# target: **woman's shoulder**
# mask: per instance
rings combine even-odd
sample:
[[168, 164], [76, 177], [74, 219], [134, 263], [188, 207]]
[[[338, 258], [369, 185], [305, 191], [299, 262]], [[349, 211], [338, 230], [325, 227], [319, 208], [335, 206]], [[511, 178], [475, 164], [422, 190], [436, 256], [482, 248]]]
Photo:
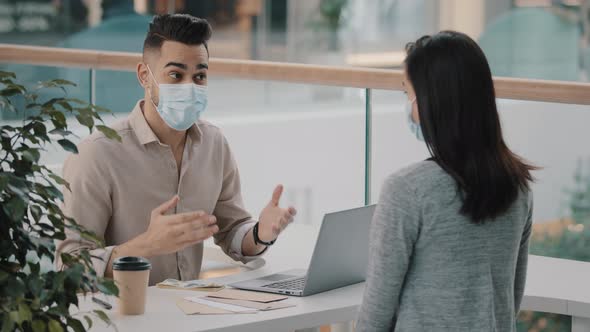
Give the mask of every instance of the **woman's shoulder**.
[[383, 185], [383, 190], [387, 192], [400, 191], [398, 190], [410, 191], [419, 194], [420, 192], [429, 191], [434, 187], [439, 186], [443, 182], [448, 182], [450, 177], [436, 162], [429, 160], [419, 162], [415, 163], [401, 169], [393, 173], [387, 177]]

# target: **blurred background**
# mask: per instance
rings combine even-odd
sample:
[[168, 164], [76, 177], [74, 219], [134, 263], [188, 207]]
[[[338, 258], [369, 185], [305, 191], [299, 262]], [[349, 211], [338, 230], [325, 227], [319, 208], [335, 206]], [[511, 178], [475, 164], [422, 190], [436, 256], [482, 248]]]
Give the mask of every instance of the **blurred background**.
[[[483, 47], [495, 76], [588, 82], [590, 78], [590, 0], [197, 0], [0, 0], [0, 43], [7, 43], [130, 52], [140, 52], [152, 14], [185, 13], [209, 19], [214, 31], [209, 48], [213, 57], [331, 65], [400, 69], [405, 56], [404, 45], [418, 37], [445, 29], [462, 31], [473, 37]], [[319, 223], [325, 212], [357, 206], [364, 204], [365, 173], [365, 90], [210, 77], [210, 100], [205, 119], [221, 127], [230, 142], [240, 166], [246, 204], [255, 215], [268, 200], [275, 183], [286, 184], [285, 204], [294, 204], [301, 211], [298, 223]], [[498, 100], [506, 137], [511, 148], [542, 169], [536, 173], [533, 254], [590, 261], [590, 154], [588, 150], [590, 114], [588, 106], [507, 100]], [[372, 105], [374, 114], [371, 192], [375, 201], [384, 177], [402, 167], [428, 157], [425, 147], [410, 135], [403, 112], [405, 97], [401, 92], [373, 91]], [[0, 64], [0, 70], [16, 72], [20, 81], [29, 86], [46, 79], [61, 78], [75, 82], [77, 86], [68, 90], [70, 96], [92, 101], [113, 111], [115, 116], [107, 119], [108, 123], [123, 118], [143, 96], [134, 73], [98, 70], [93, 74], [88, 70], [22, 65]], [[529, 312], [523, 312], [518, 326], [521, 331], [569, 331], [571, 323], [568, 317]], [[66, 156], [64, 152], [50, 147], [42, 157], [46, 163], [59, 170]], [[1, 113], [1, 123], [19, 122], [19, 116], [12, 113]], [[89, 133], [84, 128], [74, 126], [73, 130], [81, 139]]]

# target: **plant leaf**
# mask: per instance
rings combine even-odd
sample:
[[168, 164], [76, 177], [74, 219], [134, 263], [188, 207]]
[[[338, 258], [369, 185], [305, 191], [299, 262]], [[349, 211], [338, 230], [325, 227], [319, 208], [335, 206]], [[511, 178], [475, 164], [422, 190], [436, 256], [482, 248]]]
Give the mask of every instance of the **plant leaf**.
[[46, 330], [46, 325], [44, 321], [40, 320], [34, 320], [32, 324], [32, 326], [33, 332], [45, 332]]
[[113, 129], [103, 125], [98, 125], [97, 124], [96, 129], [103, 133], [106, 137], [110, 139], [114, 139], [120, 142], [122, 141], [122, 140], [118, 133], [114, 130]]
[[92, 319], [88, 316], [86, 316], [88, 315], [84, 316], [84, 318], [86, 321], [88, 325], [88, 330], [90, 330], [92, 328], [93, 324], [93, 323]]
[[94, 125], [94, 120], [92, 116], [92, 115], [83, 114], [80, 114], [76, 115], [76, 119], [77, 119], [79, 123], [89, 128], [90, 130]]
[[66, 139], [61, 139], [57, 141], [62, 147], [64, 150], [77, 154], [78, 152], [78, 150], [75, 144], [70, 141]]
[[37, 163], [38, 162], [40, 158], [40, 154], [38, 150], [39, 149], [30, 148], [22, 153], [23, 158], [33, 163]]
[[94, 243], [98, 244], [102, 246], [104, 241], [95, 234], [93, 232], [85, 231], [87, 230], [82, 230], [80, 234], [82, 238]]
[[62, 136], [63, 137], [67, 136], [72, 134], [73, 133], [67, 130], [55, 128], [49, 132], [49, 134], [58, 135]]
[[37, 205], [31, 205], [30, 208], [31, 215], [32, 215], [34, 220], [38, 223], [41, 218], [42, 214], [42, 209]]
[[32, 320], [32, 314], [28, 304], [22, 302], [18, 304], [19, 323], [21, 324], [24, 322], [28, 322]]
[[4, 313], [3, 322], [2, 321], [1, 331], [4, 332], [10, 332], [14, 330], [14, 323], [13, 315], [12, 313], [8, 314], [9, 313]]
[[22, 198], [18, 196], [13, 196], [9, 201], [2, 204], [3, 211], [8, 215], [8, 217], [12, 220], [16, 222], [21, 222], [22, 218], [23, 218], [25, 213], [26, 205]]
[[112, 323], [109, 317], [103, 311], [99, 310], [95, 310], [93, 311], [97, 316], [97, 317], [110, 326]]
[[72, 318], [67, 318], [68, 326], [74, 330], [74, 332], [84, 332], [86, 331], [83, 325], [80, 320]]
[[97, 288], [102, 292], [105, 294], [110, 295], [118, 296], [119, 294], [119, 290], [117, 286], [115, 284], [113, 280], [109, 279], [103, 279], [97, 283]]
[[64, 332], [62, 325], [57, 321], [53, 319], [50, 319], [49, 321], [48, 328], [49, 332]]
[[11, 72], [3, 71], [0, 70], [0, 78], [2, 79], [9, 78], [16, 79], [16, 77], [15, 73]]
[[69, 191], [70, 190], [70, 186], [68, 182], [61, 177], [55, 174], [51, 173], [47, 175], [59, 185], [62, 185], [66, 187]]

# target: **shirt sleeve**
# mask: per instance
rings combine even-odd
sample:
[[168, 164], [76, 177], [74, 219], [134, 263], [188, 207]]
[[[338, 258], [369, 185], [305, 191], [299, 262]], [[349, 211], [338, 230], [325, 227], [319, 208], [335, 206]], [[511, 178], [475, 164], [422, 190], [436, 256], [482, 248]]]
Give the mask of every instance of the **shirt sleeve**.
[[[64, 198], [63, 211], [65, 215], [72, 218], [87, 230], [93, 232], [100, 238], [104, 239], [106, 229], [109, 223], [112, 211], [112, 205], [109, 181], [106, 171], [101, 165], [99, 148], [94, 140], [82, 143], [78, 148], [79, 153], [68, 158], [64, 164], [63, 177], [70, 185], [70, 190], [64, 187], [63, 192]], [[91, 242], [81, 238], [79, 234], [66, 228], [66, 239], [57, 243], [56, 254], [57, 258], [56, 262], [58, 270], [62, 268], [63, 264], [60, 258], [60, 253], [66, 253], [74, 255], [79, 254], [82, 249], [89, 250], [94, 268], [98, 276], [103, 276], [114, 246], [99, 248]]]
[[514, 296], [515, 314], [518, 315], [524, 292], [526, 281], [526, 273], [528, 264], [529, 246], [529, 242], [531, 234], [532, 224], [532, 209], [533, 211], [532, 193], [531, 195], [527, 219], [520, 242], [515, 275]]
[[399, 305], [399, 299], [412, 254], [414, 245], [418, 237], [420, 226], [420, 213], [415, 203], [415, 194], [401, 177], [392, 176], [384, 184], [370, 228], [369, 260], [364, 295], [357, 322], [357, 331], [391, 331], [395, 325], [395, 319]]
[[222, 136], [223, 142], [223, 179], [222, 188], [213, 213], [217, 219], [217, 224], [219, 228], [219, 232], [214, 236], [214, 240], [228, 256], [235, 260], [245, 263], [254, 259], [259, 256], [242, 256], [242, 240], [249, 230], [255, 223], [249, 213], [245, 210], [242, 197], [240, 178], [237, 165], [226, 139]]

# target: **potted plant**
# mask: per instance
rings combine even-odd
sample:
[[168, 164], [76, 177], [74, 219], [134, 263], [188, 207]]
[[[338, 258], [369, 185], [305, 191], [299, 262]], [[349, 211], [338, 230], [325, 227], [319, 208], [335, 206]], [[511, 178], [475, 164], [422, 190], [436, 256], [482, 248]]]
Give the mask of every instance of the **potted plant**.
[[[72, 314], [70, 308], [78, 305], [78, 294], [98, 291], [117, 296], [118, 290], [112, 280], [98, 277], [93, 269], [89, 252], [84, 250], [78, 255], [60, 254], [65, 267], [60, 271], [53, 270], [43, 271], [41, 260], [53, 264], [56, 259], [54, 240], [64, 240], [66, 228], [79, 232], [83, 238], [102, 246], [102, 241], [79, 225], [72, 219], [64, 215], [59, 205], [64, 198], [58, 186], [70, 187], [62, 178], [40, 163], [41, 152], [54, 142], [69, 152], [77, 153], [76, 145], [68, 139], [72, 134], [68, 129], [66, 115], [74, 115], [78, 122], [90, 130], [97, 129], [110, 138], [121, 140], [115, 131], [97, 122], [102, 123], [100, 114], [109, 110], [67, 96], [66, 87], [75, 85], [67, 81], [58, 79], [40, 83], [33, 89], [29, 90], [16, 82], [16, 74], [0, 71], [0, 111], [9, 111], [22, 114], [24, 120], [16, 126], [1, 124], [0, 132], [0, 233], [0, 331], [7, 331], [84, 331], [92, 326], [92, 317], [97, 317], [109, 323], [107, 315], [99, 310]], [[59, 89], [57, 97], [41, 101], [39, 95], [40, 91]]]

